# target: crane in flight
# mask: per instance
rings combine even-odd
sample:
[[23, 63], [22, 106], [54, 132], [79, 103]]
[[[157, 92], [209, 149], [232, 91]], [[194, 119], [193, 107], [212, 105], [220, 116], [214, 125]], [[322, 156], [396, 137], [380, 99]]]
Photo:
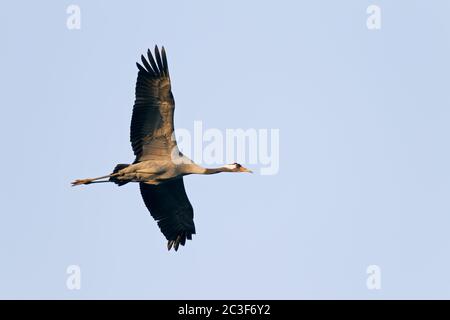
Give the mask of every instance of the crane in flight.
[[175, 104], [171, 88], [171, 83], [165, 49], [162, 46], [161, 53], [156, 45], [153, 55], [149, 49], [146, 58], [141, 55], [142, 65], [137, 62], [138, 74], [135, 91], [135, 101], [132, 115], [130, 131], [130, 140], [135, 157], [135, 161], [131, 164], [117, 164], [111, 174], [95, 178], [81, 179], [72, 182], [72, 186], [104, 182], [112, 182], [120, 186], [124, 185], [130, 182], [138, 182], [140, 186], [140, 191], [145, 204], [152, 216], [156, 220], [161, 231], [168, 241], [167, 245], [168, 251], [173, 247], [176, 252], [180, 244], [184, 246], [187, 240], [192, 240], [192, 235], [196, 233], [193, 217], [193, 209], [185, 191], [183, 176], [194, 174], [210, 175], [225, 172], [252, 172], [238, 163], [230, 164], [215, 168], [205, 168], [195, 163], [179, 151], [174, 134], [174, 112]]

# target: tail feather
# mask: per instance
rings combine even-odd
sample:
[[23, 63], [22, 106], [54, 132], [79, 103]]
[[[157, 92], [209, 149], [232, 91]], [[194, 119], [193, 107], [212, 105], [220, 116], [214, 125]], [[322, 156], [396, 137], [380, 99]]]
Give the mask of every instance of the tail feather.
[[[130, 181], [124, 180], [120, 180], [115, 177], [111, 177], [108, 179], [112, 182], [113, 182], [119, 186], [121, 186], [129, 182]], [[113, 171], [113, 174], [118, 172], [123, 169], [129, 166], [131, 164], [117, 164]]]

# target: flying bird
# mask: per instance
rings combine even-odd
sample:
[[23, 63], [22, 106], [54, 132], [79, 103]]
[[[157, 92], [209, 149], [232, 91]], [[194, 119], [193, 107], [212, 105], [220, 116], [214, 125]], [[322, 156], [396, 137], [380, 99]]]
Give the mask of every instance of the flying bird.
[[184, 246], [187, 240], [192, 240], [192, 236], [195, 232], [192, 206], [186, 194], [183, 177], [192, 174], [199, 174], [208, 175], [223, 172], [252, 172], [238, 163], [230, 164], [215, 168], [205, 168], [195, 163], [179, 151], [174, 134], [174, 113], [175, 103], [171, 88], [171, 83], [166, 54], [164, 47], [160, 51], [156, 45], [153, 56], [149, 49], [146, 57], [141, 56], [142, 65], [137, 63], [138, 73], [135, 91], [135, 101], [132, 114], [130, 133], [130, 140], [135, 157], [133, 164], [117, 164], [111, 174], [95, 178], [81, 179], [72, 182], [72, 186], [87, 185], [92, 183], [111, 182], [121, 186], [131, 182], [138, 182], [140, 186], [140, 191], [145, 204], [152, 216], [156, 220], [161, 231], [167, 240], [167, 248], [177, 251], [180, 244]]

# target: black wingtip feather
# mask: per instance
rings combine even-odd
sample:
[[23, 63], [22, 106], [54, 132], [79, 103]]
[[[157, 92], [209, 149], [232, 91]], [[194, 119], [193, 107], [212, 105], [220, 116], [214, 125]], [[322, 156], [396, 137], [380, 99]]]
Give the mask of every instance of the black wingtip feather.
[[143, 55], [141, 55], [141, 60], [144, 66], [149, 74], [154, 75], [154, 71], [153, 70]]
[[161, 49], [163, 64], [164, 71], [166, 76], [169, 76], [169, 74], [167, 58], [164, 46], [162, 46], [162, 51]]
[[181, 238], [181, 235], [178, 235], [175, 241], [174, 246], [175, 251], [178, 251], [179, 246]]
[[158, 67], [161, 75], [165, 75], [163, 66], [160, 53], [158, 48], [156, 44], [155, 47], [155, 56]]
[[159, 77], [160, 76], [169, 77], [169, 74], [167, 58], [164, 46], [163, 45], [161, 51], [159, 50], [157, 45], [155, 45], [154, 56], [149, 48], [147, 51], [147, 60], [144, 55], [141, 55], [141, 60], [143, 65], [136, 63], [139, 70], [146, 73], [151, 76], [155, 76]]
[[136, 65], [139, 70], [145, 73], [147, 73], [147, 72], [143, 66], [142, 66], [137, 62], [136, 61]]
[[154, 71], [154, 72], [157, 76], [161, 75], [160, 71], [157, 66], [152, 54], [150, 50], [151, 49], [148, 49], [147, 54], [148, 59]]

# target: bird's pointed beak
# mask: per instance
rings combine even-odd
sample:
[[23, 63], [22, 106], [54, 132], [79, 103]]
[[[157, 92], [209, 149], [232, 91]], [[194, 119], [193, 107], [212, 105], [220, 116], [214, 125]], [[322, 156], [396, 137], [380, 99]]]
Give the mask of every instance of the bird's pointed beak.
[[254, 173], [253, 172], [253, 171], [244, 167], [241, 166], [240, 168], [240, 172]]

